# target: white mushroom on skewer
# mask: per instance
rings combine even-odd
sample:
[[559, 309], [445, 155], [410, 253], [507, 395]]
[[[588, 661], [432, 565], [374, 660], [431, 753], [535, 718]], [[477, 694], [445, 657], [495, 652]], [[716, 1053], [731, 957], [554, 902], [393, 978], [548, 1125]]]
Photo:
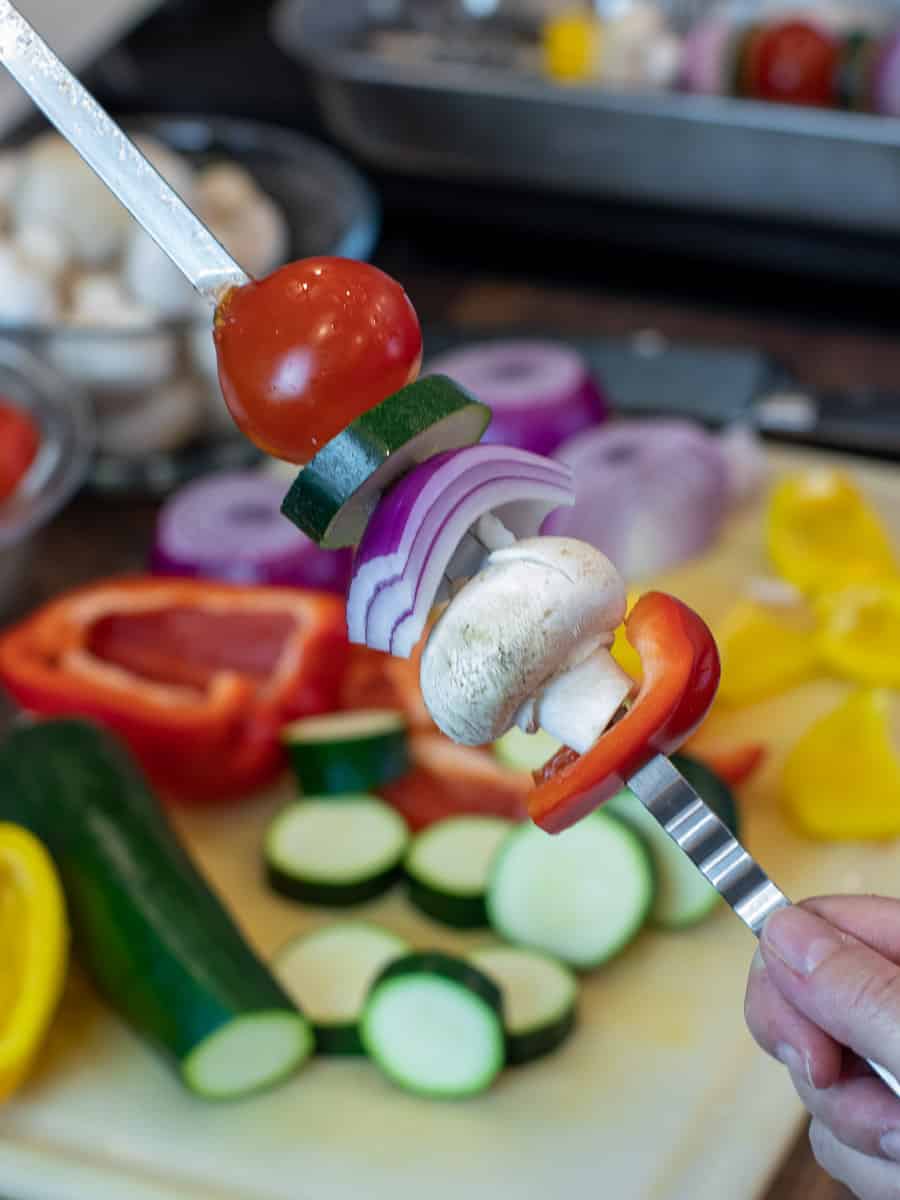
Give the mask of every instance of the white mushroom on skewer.
[[528, 731], [541, 727], [580, 753], [596, 740], [637, 686], [613, 660], [608, 648], [626, 612], [626, 594], [622, 578], [606, 557], [587, 544], [567, 538], [531, 538], [493, 552], [477, 575], [456, 594], [432, 630], [421, 659], [420, 682], [426, 706], [439, 728], [454, 741], [477, 746], [496, 740], [517, 723]]

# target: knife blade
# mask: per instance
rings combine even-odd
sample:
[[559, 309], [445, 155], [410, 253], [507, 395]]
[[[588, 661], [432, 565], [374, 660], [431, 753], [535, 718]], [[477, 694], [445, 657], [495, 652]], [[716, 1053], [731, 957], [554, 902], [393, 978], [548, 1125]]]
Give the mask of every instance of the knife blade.
[[[750, 931], [758, 938], [767, 919], [772, 913], [791, 904], [789, 898], [771, 879], [741, 843], [665, 756], [658, 755], [628, 779], [628, 786], [647, 810], [725, 900]], [[900, 1099], [900, 1083], [891, 1072], [879, 1064], [867, 1059], [870, 1068]]]

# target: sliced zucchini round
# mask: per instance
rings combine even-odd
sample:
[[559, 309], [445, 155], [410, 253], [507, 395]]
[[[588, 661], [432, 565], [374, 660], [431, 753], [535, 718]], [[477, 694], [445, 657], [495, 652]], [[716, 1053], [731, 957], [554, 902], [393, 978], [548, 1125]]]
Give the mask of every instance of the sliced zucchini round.
[[283, 501], [282, 512], [317, 544], [330, 549], [357, 545], [381, 494], [410, 469], [437, 454], [479, 442], [491, 419], [491, 411], [446, 376], [432, 375], [415, 381], [357, 418], [321, 450], [300, 473]]
[[410, 899], [415, 906], [437, 921], [459, 928], [476, 928], [488, 925], [485, 901], [491, 866], [498, 849], [515, 826], [510, 820], [486, 815], [459, 815], [433, 824], [414, 838], [404, 863]]
[[470, 961], [497, 984], [503, 997], [507, 1065], [521, 1065], [547, 1055], [561, 1046], [575, 1030], [577, 1012], [578, 981], [572, 971], [554, 958], [522, 947], [498, 946], [481, 948], [468, 955]]
[[736, 837], [740, 837], [740, 827], [739, 812], [734, 793], [729, 785], [723, 780], [706, 764], [688, 755], [676, 754], [671, 757], [671, 762]]
[[273, 888], [292, 899], [315, 905], [341, 907], [361, 903], [382, 894], [398, 880], [409, 841], [408, 827], [397, 811], [375, 797], [362, 794], [337, 797], [313, 797], [293, 803], [276, 816], [266, 834], [265, 856], [268, 881]]
[[288, 994], [308, 1016], [313, 1026], [317, 1050], [322, 1053], [340, 1055], [362, 1055], [364, 1051], [359, 1033], [359, 1023], [367, 995], [373, 982], [388, 964], [408, 954], [411, 948], [402, 938], [376, 925], [363, 922], [349, 921], [326, 927], [293, 940], [279, 950], [273, 960], [273, 972]]
[[533, 734], [527, 734], [514, 725], [510, 730], [493, 744], [493, 752], [497, 760], [505, 767], [511, 770], [529, 773], [540, 769], [561, 749], [562, 743], [545, 731], [540, 729]]
[[367, 999], [360, 1028], [362, 1042], [369, 1056], [396, 1085], [419, 1095], [436, 1098], [457, 1098], [476, 1094], [488, 1088], [505, 1064], [505, 1046], [501, 993], [495, 983], [470, 963], [441, 953], [412, 954], [389, 965], [374, 984]]
[[314, 1037], [312, 1028], [303, 1015], [282, 1010], [243, 1015], [225, 1024], [194, 1047], [181, 1064], [181, 1072], [187, 1086], [198, 1095], [211, 1100], [225, 1100], [242, 1098], [267, 1089], [292, 1075], [314, 1050]]
[[654, 896], [655, 884], [652, 860], [642, 839], [626, 824], [605, 811], [594, 812], [560, 834], [551, 836], [534, 825], [524, 825], [511, 833], [494, 860], [487, 896], [487, 913], [493, 929], [507, 941], [548, 953], [574, 968], [587, 969], [604, 964], [625, 949], [639, 933], [648, 916]]
[[403, 776], [409, 769], [407, 722], [402, 714], [392, 710], [371, 709], [340, 712], [298, 720], [285, 728], [281, 736], [294, 770], [301, 792], [305, 794], [326, 795], [372, 791]]
[[[681, 929], [693, 926], [705, 919], [718, 907], [721, 898], [714, 888], [629, 789], [625, 788], [608, 802], [606, 809], [625, 821], [643, 838], [654, 861], [657, 888], [650, 914], [651, 923], [661, 929]], [[672, 762], [729, 828], [736, 833], [737, 811], [733, 795], [727, 785], [705, 765], [685, 756], [673, 756]]]

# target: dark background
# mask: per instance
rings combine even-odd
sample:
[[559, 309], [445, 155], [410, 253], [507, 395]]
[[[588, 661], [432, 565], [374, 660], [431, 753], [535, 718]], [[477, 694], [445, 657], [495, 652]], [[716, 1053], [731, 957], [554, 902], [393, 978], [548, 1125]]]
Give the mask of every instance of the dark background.
[[[397, 275], [432, 267], [446, 277], [480, 274], [590, 288], [669, 301], [720, 305], [736, 312], [782, 313], [820, 322], [892, 331], [900, 322], [896, 300], [900, 276], [900, 244], [810, 231], [806, 229], [675, 213], [528, 191], [407, 179], [360, 164], [374, 182], [384, 206], [383, 234], [375, 260]], [[303, 69], [278, 50], [266, 33], [271, 0], [170, 0], [88, 74], [88, 82], [113, 112], [199, 111], [248, 116], [286, 125], [330, 141], [318, 115], [312, 89]]]

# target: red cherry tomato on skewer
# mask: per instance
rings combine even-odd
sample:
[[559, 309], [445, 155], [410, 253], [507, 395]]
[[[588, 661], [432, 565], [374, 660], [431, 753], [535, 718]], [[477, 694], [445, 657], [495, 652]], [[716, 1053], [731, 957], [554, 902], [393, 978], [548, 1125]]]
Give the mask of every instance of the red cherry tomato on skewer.
[[302, 465], [309, 461], [323, 446], [355, 419], [416, 378], [421, 364], [422, 340], [418, 318], [403, 288], [372, 265], [347, 259], [320, 257], [290, 263], [263, 279], [232, 290], [222, 299], [216, 314], [214, 335], [223, 397], [237, 425], [254, 444], [271, 455]]

